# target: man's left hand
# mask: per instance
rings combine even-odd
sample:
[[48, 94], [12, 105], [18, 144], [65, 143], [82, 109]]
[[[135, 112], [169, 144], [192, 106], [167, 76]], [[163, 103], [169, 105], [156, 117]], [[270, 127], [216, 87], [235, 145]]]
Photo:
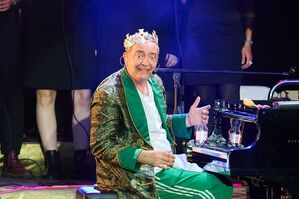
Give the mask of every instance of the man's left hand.
[[0, 0], [0, 12], [3, 12], [9, 10], [12, 4], [13, 4], [13, 0]]
[[203, 107], [197, 108], [200, 102], [200, 97], [197, 97], [195, 101], [192, 106], [191, 105], [188, 115], [187, 113], [186, 122], [186, 126], [188, 127], [193, 126], [197, 126], [202, 124], [206, 124], [208, 123], [209, 115], [209, 109], [212, 107], [209, 105], [207, 105]]

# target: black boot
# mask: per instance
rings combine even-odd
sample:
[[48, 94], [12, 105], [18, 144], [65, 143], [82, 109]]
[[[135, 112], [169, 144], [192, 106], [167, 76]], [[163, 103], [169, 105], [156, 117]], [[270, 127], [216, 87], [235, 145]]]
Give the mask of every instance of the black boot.
[[43, 185], [52, 185], [59, 184], [60, 176], [60, 154], [58, 151], [54, 150], [47, 150], [45, 154], [45, 164], [47, 171], [46, 175], [42, 176], [42, 178], [40, 184]]
[[95, 181], [96, 177], [95, 172], [96, 174], [95, 165], [95, 161], [93, 157], [89, 151], [87, 150], [76, 150], [74, 151], [73, 164], [73, 179], [86, 180], [90, 180]]

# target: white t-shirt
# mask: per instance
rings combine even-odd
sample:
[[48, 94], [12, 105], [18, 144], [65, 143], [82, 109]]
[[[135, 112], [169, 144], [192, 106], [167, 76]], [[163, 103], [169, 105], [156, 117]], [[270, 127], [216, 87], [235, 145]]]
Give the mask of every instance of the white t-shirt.
[[[158, 150], [170, 152], [171, 154], [171, 145], [169, 141], [167, 140], [167, 136], [166, 132], [164, 128], [162, 128], [162, 122], [160, 116], [160, 115], [155, 104], [153, 92], [150, 84], [148, 83], [147, 83], [149, 94], [148, 96], [147, 96], [143, 94], [137, 89], [138, 92], [141, 99], [141, 100], [146, 117], [149, 133], [151, 144], [153, 146], [154, 150]], [[185, 154], [181, 154], [179, 155], [175, 154], [175, 161], [174, 166], [182, 169], [201, 172], [202, 170], [197, 164], [193, 163], [189, 163]], [[155, 170], [155, 174], [163, 169], [156, 167]]]

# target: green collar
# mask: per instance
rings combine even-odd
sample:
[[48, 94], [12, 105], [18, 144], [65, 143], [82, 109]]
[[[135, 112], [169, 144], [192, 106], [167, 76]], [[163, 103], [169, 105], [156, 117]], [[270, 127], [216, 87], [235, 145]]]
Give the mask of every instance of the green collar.
[[[125, 92], [125, 96], [128, 107], [129, 113], [134, 125], [138, 132], [146, 142], [150, 145], [151, 145], [150, 140], [146, 117], [142, 104], [142, 103], [137, 90], [135, 86], [126, 69], [124, 67], [121, 71], [121, 76], [123, 87]], [[155, 103], [157, 107], [162, 123], [163, 128], [165, 129], [167, 133], [167, 137], [170, 142], [173, 143], [173, 139], [171, 136], [166, 124], [166, 105], [162, 91], [161, 87], [153, 78], [149, 78], [149, 82], [152, 87], [153, 90]]]

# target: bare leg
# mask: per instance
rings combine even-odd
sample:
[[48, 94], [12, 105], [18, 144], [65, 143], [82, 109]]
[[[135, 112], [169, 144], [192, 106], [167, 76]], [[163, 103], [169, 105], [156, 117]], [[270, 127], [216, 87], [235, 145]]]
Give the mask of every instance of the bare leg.
[[[80, 150], [84, 149], [85, 150], [89, 148], [89, 132], [90, 128], [89, 109], [89, 105], [91, 97], [91, 90], [87, 89], [84, 89], [80, 90], [75, 90], [73, 94], [74, 104], [74, 113], [72, 121], [73, 141], [73, 146], [74, 150]], [[80, 124], [78, 122], [79, 120]]]
[[73, 135], [73, 147], [74, 151], [73, 172], [73, 178], [78, 179], [85, 179], [95, 180], [95, 163], [94, 158], [90, 157], [89, 142], [90, 120], [89, 107], [91, 96], [91, 90], [85, 89], [80, 90], [76, 90], [73, 92], [74, 106], [74, 112], [72, 125]]
[[37, 104], [36, 105], [36, 110], [37, 124], [42, 142], [45, 151], [52, 150], [57, 150], [57, 124], [55, 112], [55, 103], [57, 92], [54, 90], [37, 90], [36, 93]]

